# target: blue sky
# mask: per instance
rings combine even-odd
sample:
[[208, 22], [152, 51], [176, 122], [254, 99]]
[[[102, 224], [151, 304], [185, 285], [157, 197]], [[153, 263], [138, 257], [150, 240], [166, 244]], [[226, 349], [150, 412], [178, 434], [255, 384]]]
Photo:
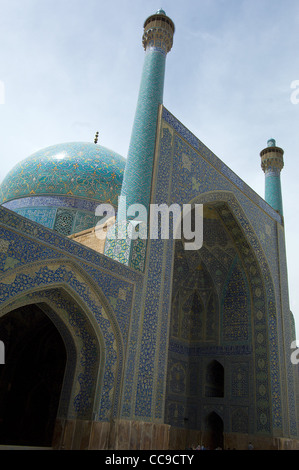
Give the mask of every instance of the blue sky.
[[299, 226], [297, 213], [299, 140], [299, 105], [291, 102], [291, 83], [299, 78], [298, 56], [299, 46], [299, 0], [158, 0], [116, 0], [112, 1], [90, 0], [0, 0], [0, 81], [5, 87], [4, 104], [0, 104], [0, 181], [17, 162], [39, 149], [57, 143], [72, 141], [93, 141], [95, 132], [99, 131], [99, 143], [126, 157], [134, 115], [144, 55], [141, 41], [144, 19], [162, 7], [175, 23], [176, 29], [173, 48], [167, 58], [164, 98], [164, 105], [220, 158], [263, 198], [264, 192], [264, 175], [260, 167], [260, 152], [266, 145], [268, 139], [273, 137], [285, 152], [285, 167], [282, 173], [282, 182], [289, 274], [290, 304], [297, 323], [297, 335], [299, 339], [299, 307], [297, 234]]

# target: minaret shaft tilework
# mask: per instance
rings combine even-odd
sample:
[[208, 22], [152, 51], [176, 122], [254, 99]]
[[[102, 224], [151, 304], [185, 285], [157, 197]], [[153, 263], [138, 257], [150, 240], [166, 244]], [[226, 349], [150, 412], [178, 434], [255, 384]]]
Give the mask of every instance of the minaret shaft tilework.
[[[146, 53], [137, 107], [131, 140], [129, 149], [121, 195], [126, 197], [128, 206], [138, 203], [148, 207], [150, 195], [153, 162], [158, 108], [163, 99], [163, 92], [165, 65], [165, 55], [159, 51], [151, 50]], [[120, 220], [125, 218], [123, 213], [119, 218]]]
[[283, 215], [282, 199], [281, 186], [280, 174], [276, 172], [272, 171], [266, 175], [265, 194], [265, 199], [267, 203], [276, 210], [282, 215]]
[[[105, 254], [110, 257], [139, 271], [144, 271], [147, 245], [147, 235], [144, 236], [144, 229], [148, 232], [147, 228], [151, 193], [153, 168], [159, 105], [163, 103], [163, 93], [165, 72], [166, 56], [171, 49], [173, 41], [174, 25], [171, 19], [167, 17], [163, 10], [159, 10], [156, 14], [152, 15], [145, 21], [142, 41], [145, 52], [145, 57], [137, 105], [122, 186], [120, 202], [118, 206], [117, 221], [107, 234], [105, 245]], [[139, 204], [138, 211], [142, 228], [138, 227], [139, 232], [136, 238], [132, 235], [133, 225], [129, 221], [135, 218], [135, 212], [128, 214], [128, 207]], [[140, 217], [140, 205], [143, 213]]]
[[265, 200], [269, 205], [283, 216], [283, 207], [282, 198], [281, 183], [280, 174], [282, 169], [284, 165], [283, 156], [284, 152], [280, 147], [276, 147], [276, 143], [274, 139], [270, 139], [268, 142], [268, 146], [260, 153], [261, 159], [261, 164], [262, 168], [265, 173]]
[[126, 220], [126, 208], [133, 204], [142, 204], [147, 210], [149, 206], [153, 166], [158, 110], [159, 106], [163, 101], [163, 94], [166, 56], [172, 45], [172, 39], [174, 30], [174, 26], [171, 20], [167, 17], [163, 11], [159, 11], [147, 19], [144, 25], [143, 43], [145, 50], [145, 58], [136, 111], [123, 181], [121, 196], [126, 198], [126, 206], [119, 207], [118, 216], [118, 220]]

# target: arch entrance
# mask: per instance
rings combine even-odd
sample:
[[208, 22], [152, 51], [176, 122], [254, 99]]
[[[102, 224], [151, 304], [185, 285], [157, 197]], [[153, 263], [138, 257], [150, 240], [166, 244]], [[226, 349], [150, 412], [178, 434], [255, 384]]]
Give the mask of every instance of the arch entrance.
[[219, 447], [223, 450], [223, 421], [217, 413], [212, 412], [206, 416], [205, 421], [205, 426], [204, 437], [203, 441], [206, 448], [213, 450]]
[[0, 336], [5, 345], [5, 365], [0, 365], [0, 445], [37, 446], [51, 446], [66, 364], [66, 350], [62, 339], [57, 329], [53, 323], [37, 304], [30, 304], [13, 310], [0, 318]]
[[[242, 208], [233, 195], [217, 192], [201, 196], [192, 202], [203, 203], [203, 246], [197, 251], [185, 250], [183, 240], [175, 240], [174, 249], [168, 359], [168, 377], [165, 413], [165, 421], [176, 428], [206, 431], [212, 447], [217, 447], [223, 421], [213, 415], [206, 422], [202, 410], [219, 410], [226, 428], [235, 433], [250, 433], [250, 422], [255, 422], [257, 431], [270, 432], [271, 420], [265, 419], [258, 402], [267, 408], [268, 417], [275, 404], [261, 395], [262, 389], [266, 396], [271, 389], [270, 376], [266, 374], [268, 385], [261, 389], [257, 373], [251, 381], [247, 371], [261, 371], [261, 365], [265, 372], [270, 363], [272, 377], [278, 366], [269, 351], [277, 351], [274, 338], [268, 337], [269, 325], [276, 331], [275, 317], [276, 307], [273, 283], [268, 264], [255, 232]], [[231, 397], [240, 396], [253, 406], [246, 413], [246, 424], [231, 420]], [[246, 379], [241, 385], [239, 370]], [[179, 383], [176, 379], [176, 370], [180, 370]], [[279, 393], [274, 400], [280, 403]], [[229, 411], [222, 415], [223, 408]]]

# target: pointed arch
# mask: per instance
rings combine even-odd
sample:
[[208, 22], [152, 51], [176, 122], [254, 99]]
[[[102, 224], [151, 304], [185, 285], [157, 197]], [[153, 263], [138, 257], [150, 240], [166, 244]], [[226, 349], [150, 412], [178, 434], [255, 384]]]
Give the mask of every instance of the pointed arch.
[[[254, 392], [256, 396], [255, 427], [258, 432], [270, 432], [271, 426], [275, 429], [282, 430], [283, 407], [279, 377], [280, 377], [279, 360], [280, 352], [278, 348], [277, 338], [280, 334], [277, 312], [280, 308], [276, 298], [276, 293], [270, 265], [260, 240], [253, 227], [250, 218], [233, 192], [229, 191], [213, 191], [201, 194], [188, 203], [193, 204], [202, 204], [213, 207], [221, 220], [225, 229], [230, 236], [236, 248], [246, 276], [251, 298], [251, 310], [250, 319], [252, 336], [250, 340], [253, 350], [253, 366], [256, 371], [256, 378], [263, 370], [267, 379], [264, 383], [257, 378], [254, 385]], [[275, 418], [271, 424], [271, 414]]]
[[[72, 377], [61, 395], [65, 398], [65, 403], [60, 403], [61, 416], [73, 419], [89, 419], [93, 417], [99, 420], [108, 420], [116, 415], [121, 392], [119, 385], [123, 360], [123, 346], [121, 334], [112, 308], [100, 289], [81, 268], [68, 260], [34, 263], [7, 273], [0, 277], [0, 282], [5, 299], [1, 306], [0, 317], [18, 306], [34, 303], [42, 305], [43, 310], [51, 319], [57, 327], [68, 346], [68, 377]], [[66, 410], [67, 396], [67, 391], [71, 390], [71, 405]], [[20, 285], [24, 286], [22, 293], [16, 287]]]
[[223, 439], [224, 424], [222, 419], [215, 411], [211, 411], [205, 418], [203, 440], [204, 447], [213, 450], [219, 448], [223, 449], [224, 437]]
[[0, 410], [0, 445], [18, 445], [51, 447], [61, 394], [63, 383], [69, 375], [66, 370], [67, 352], [64, 341], [55, 325], [36, 303], [16, 308], [0, 318], [0, 335], [5, 342], [7, 355], [7, 359], [0, 371], [0, 393], [1, 397]]
[[[174, 242], [174, 259], [173, 286], [178, 287], [177, 279], [183, 279], [185, 284], [192, 276], [187, 271], [201, 261], [213, 281], [214, 289], [218, 302], [219, 313], [225, 312], [227, 342], [223, 341], [222, 324], [219, 323], [219, 336], [210, 341], [198, 342], [195, 349], [187, 348], [180, 343], [180, 338], [170, 338], [170, 360], [175, 351], [180, 351], [181, 360], [190, 361], [191, 354], [197, 358], [190, 362], [192, 369], [192, 374], [196, 374], [196, 365], [200, 366], [208, 357], [219, 357], [227, 355], [245, 355], [255, 373], [251, 391], [256, 397], [256, 406], [250, 418], [257, 432], [269, 433], [272, 426], [277, 429], [281, 429], [283, 408], [280, 385], [276, 379], [280, 374], [278, 357], [279, 353], [276, 339], [279, 326], [277, 322], [276, 309], [276, 295], [270, 266], [259, 237], [255, 232], [250, 219], [233, 193], [229, 191], [215, 191], [199, 195], [188, 204], [204, 204], [204, 229], [203, 246], [197, 253], [187, 254], [177, 249], [180, 241]], [[237, 312], [229, 305], [229, 295], [236, 287], [241, 294]], [[202, 285], [201, 296], [205, 295], [204, 285]], [[241, 324], [244, 319], [247, 328], [242, 328]], [[184, 265], [181, 259], [177, 259], [178, 255], [186, 260]], [[230, 323], [230, 319], [235, 322], [234, 328]], [[168, 400], [172, 400], [170, 388]], [[224, 306], [223, 293], [227, 301]], [[271, 423], [272, 415], [275, 422]], [[245, 311], [245, 317], [241, 317]], [[184, 277], [179, 276], [182, 272]]]

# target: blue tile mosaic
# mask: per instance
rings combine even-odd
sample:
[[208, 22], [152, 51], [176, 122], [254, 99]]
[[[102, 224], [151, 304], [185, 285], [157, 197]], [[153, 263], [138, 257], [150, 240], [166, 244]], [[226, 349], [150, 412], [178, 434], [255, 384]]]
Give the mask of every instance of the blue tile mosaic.
[[[98, 204], [103, 203], [110, 204], [116, 209], [121, 188], [125, 161], [121, 156], [97, 144], [76, 142], [61, 144], [45, 148], [22, 161], [11, 170], [0, 186], [0, 202], [6, 207], [34, 221], [67, 235], [82, 231], [95, 226], [100, 218], [95, 216], [95, 210]], [[68, 222], [66, 227], [66, 218]]]
[[49, 195], [77, 197], [94, 200], [101, 202], [109, 201], [116, 206], [122, 182], [123, 172], [125, 165], [125, 159], [116, 153], [97, 144], [82, 142], [74, 142], [54, 145], [38, 151], [15, 166], [4, 179], [0, 187], [0, 203], [27, 196]]
[[[172, 34], [164, 31], [164, 39], [150, 28], [143, 39], [146, 52], [139, 96], [126, 169], [123, 177], [124, 160], [114, 153], [94, 144], [65, 144], [44, 149], [16, 167], [1, 186], [4, 207], [0, 207], [0, 317], [23, 305], [38, 303], [56, 326], [66, 345], [68, 357], [58, 416], [63, 419], [79, 419], [111, 422], [116, 419], [169, 424], [180, 428], [201, 430], [208, 414], [215, 411], [222, 420], [225, 432], [267, 436], [297, 436], [296, 393], [293, 368], [289, 358], [293, 329], [289, 306], [283, 220], [280, 214], [249, 187], [162, 105], [166, 53], [172, 45]], [[141, 203], [148, 209], [149, 204], [202, 204], [204, 217], [203, 245], [199, 250], [185, 251], [183, 240], [163, 239], [132, 239], [126, 236], [118, 240], [107, 239], [104, 256], [64, 236], [95, 224], [94, 214], [96, 203], [104, 201], [116, 205], [123, 178], [122, 195], [127, 197], [127, 205]], [[213, 366], [225, 374], [221, 386], [213, 382]], [[116, 227], [124, 234], [129, 227], [120, 212]]]

